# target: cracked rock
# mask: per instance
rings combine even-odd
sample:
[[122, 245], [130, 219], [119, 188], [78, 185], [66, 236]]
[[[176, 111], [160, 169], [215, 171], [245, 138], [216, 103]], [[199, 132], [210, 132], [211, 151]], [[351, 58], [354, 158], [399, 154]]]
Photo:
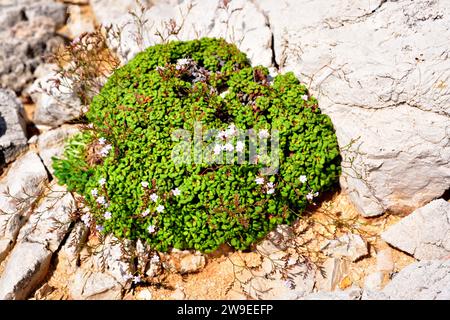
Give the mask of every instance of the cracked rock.
[[62, 39], [55, 35], [55, 31], [64, 24], [66, 17], [66, 9], [65, 5], [49, 0], [9, 0], [0, 2], [0, 87], [5, 87], [13, 90], [18, 93], [25, 89], [34, 79], [34, 72], [39, 65], [44, 62], [43, 57], [51, 52], [58, 45], [62, 43]]
[[52, 254], [43, 244], [25, 242], [16, 245], [0, 278], [0, 300], [19, 300], [26, 299], [30, 293], [34, 290], [45, 277], [48, 271]]
[[329, 240], [322, 248], [323, 252], [329, 256], [338, 258], [343, 257], [349, 258], [353, 262], [367, 255], [368, 251], [366, 242], [361, 238], [361, 236], [349, 233], [344, 235], [337, 239], [333, 240]]
[[388, 283], [382, 291], [382, 293], [390, 299], [401, 300], [450, 300], [450, 260], [432, 260], [430, 261], [422, 261], [411, 264], [403, 269]]
[[14, 160], [20, 152], [24, 150], [27, 146], [26, 130], [24, 117], [23, 116], [23, 107], [13, 91], [0, 89], [0, 174], [3, 167]]
[[408, 216], [404, 218], [381, 234], [382, 239], [395, 247], [412, 255], [419, 260], [429, 260], [450, 257], [450, 203], [442, 199], [438, 199], [431, 202], [425, 206], [416, 210]]

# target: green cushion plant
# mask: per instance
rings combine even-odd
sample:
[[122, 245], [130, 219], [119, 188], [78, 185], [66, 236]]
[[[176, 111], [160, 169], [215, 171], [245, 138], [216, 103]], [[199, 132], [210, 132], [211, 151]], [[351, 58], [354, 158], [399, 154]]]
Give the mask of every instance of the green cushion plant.
[[[307, 89], [291, 72], [271, 79], [267, 69], [260, 66], [252, 67], [244, 53], [221, 39], [203, 38], [199, 40], [167, 43], [150, 47], [115, 72], [92, 102], [86, 116], [91, 125], [69, 141], [63, 157], [54, 161], [55, 176], [71, 190], [83, 195], [91, 211], [90, 221], [97, 224], [104, 233], [111, 233], [120, 238], [145, 240], [156, 250], [165, 251], [170, 248], [193, 249], [209, 252], [225, 242], [237, 249], [245, 249], [263, 237], [278, 224], [289, 223], [297, 219], [316, 195], [333, 187], [340, 175], [340, 158], [338, 145], [330, 118], [321, 113], [316, 99], [308, 94]], [[200, 147], [190, 142], [177, 139], [177, 132], [193, 132], [200, 122], [202, 131], [217, 129], [219, 134], [231, 131], [226, 142], [235, 152], [232, 163], [219, 163], [212, 161], [224, 156], [222, 152], [213, 153], [218, 141], [216, 137], [205, 138], [201, 146], [206, 149], [204, 161], [197, 161], [198, 155], [189, 163], [173, 160], [174, 150], [183, 146]], [[248, 129], [271, 134], [278, 130], [279, 150], [269, 145], [268, 151], [276, 154], [278, 171], [270, 175], [262, 175], [262, 170], [273, 162], [251, 160], [237, 164], [239, 156], [249, 157], [249, 148], [255, 141], [233, 135], [233, 131]]]

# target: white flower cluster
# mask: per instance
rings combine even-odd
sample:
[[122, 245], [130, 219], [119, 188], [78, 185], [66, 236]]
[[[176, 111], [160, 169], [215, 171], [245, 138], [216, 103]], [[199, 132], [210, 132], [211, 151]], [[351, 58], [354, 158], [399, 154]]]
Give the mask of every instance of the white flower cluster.
[[265, 183], [265, 180], [263, 177], [257, 177], [255, 180], [256, 184], [259, 185], [263, 185], [265, 184], [265, 186], [264, 186], [267, 194], [274, 194], [275, 192], [275, 185], [274, 183], [269, 181], [270, 182]]
[[102, 137], [98, 139], [98, 144], [103, 146], [101, 150], [99, 152], [102, 157], [106, 157], [109, 153], [112, 148], [112, 146], [111, 144], [107, 144], [107, 140], [104, 138]]
[[[155, 193], [151, 193], [149, 197], [150, 199], [153, 203], [157, 203], [158, 202], [159, 196]], [[164, 212], [165, 208], [164, 205], [160, 204], [155, 208], [156, 212], [160, 213]], [[178, 196], [182, 194], [178, 187], [170, 191], [174, 196]], [[156, 227], [154, 225], [150, 225], [147, 229], [147, 231], [151, 234], [155, 232], [156, 231]], [[150, 209], [145, 209], [141, 214], [142, 217], [147, 217], [150, 213]], [[148, 188], [149, 184], [147, 181], [141, 181], [141, 186], [146, 189]]]
[[[310, 191], [306, 196], [306, 199], [309, 201], [313, 201], [314, 198], [319, 196], [319, 192]], [[302, 184], [305, 184], [307, 181], [308, 180], [306, 176], [305, 175], [301, 175], [299, 179]]]

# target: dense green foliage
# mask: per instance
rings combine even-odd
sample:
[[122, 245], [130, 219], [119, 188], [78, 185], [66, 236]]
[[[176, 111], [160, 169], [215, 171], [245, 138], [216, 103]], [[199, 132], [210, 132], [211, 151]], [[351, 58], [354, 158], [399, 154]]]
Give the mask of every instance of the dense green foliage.
[[[62, 159], [54, 159], [55, 174], [60, 183], [85, 196], [97, 224], [103, 226], [104, 233], [114, 233], [118, 238], [143, 239], [159, 250], [193, 248], [204, 251], [213, 250], [224, 242], [238, 249], [244, 249], [265, 235], [278, 224], [293, 222], [317, 194], [331, 188], [340, 175], [340, 155], [333, 127], [329, 117], [321, 113], [315, 98], [309, 96], [307, 90], [292, 73], [276, 76], [272, 81], [268, 76], [268, 70], [262, 67], [251, 67], [245, 55], [234, 46], [220, 39], [203, 38], [199, 40], [172, 43], [150, 47], [112, 75], [100, 93], [94, 99], [86, 116], [93, 126], [71, 140]], [[260, 170], [266, 166], [263, 162], [238, 164], [196, 163], [180, 164], [171, 160], [172, 151], [181, 143], [171, 138], [176, 129], [194, 131], [195, 122], [201, 122], [204, 130], [211, 129], [226, 130], [235, 125], [236, 129], [279, 130], [279, 172], [269, 176], [261, 175]], [[236, 147], [239, 136], [226, 141]], [[208, 140], [203, 143], [212, 148], [216, 145]], [[221, 157], [210, 152], [210, 159]], [[248, 138], [244, 152], [248, 157]], [[104, 149], [110, 143], [110, 149]]]

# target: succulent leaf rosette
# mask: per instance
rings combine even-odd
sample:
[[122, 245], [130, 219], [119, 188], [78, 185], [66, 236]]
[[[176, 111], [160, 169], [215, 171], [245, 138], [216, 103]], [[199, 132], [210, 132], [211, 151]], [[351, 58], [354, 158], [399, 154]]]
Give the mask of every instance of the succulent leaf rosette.
[[[237, 249], [246, 249], [263, 237], [278, 224], [293, 222], [318, 195], [334, 186], [340, 174], [340, 154], [333, 126], [329, 117], [321, 113], [317, 101], [291, 72], [271, 78], [267, 69], [260, 66], [252, 67], [244, 53], [222, 39], [203, 38], [198, 40], [173, 42], [153, 46], [140, 53], [126, 65], [116, 70], [92, 102], [86, 116], [90, 125], [68, 142], [63, 158], [54, 160], [55, 175], [60, 183], [83, 196], [90, 209], [90, 215], [82, 220], [89, 224], [95, 223], [103, 233], [111, 233], [120, 238], [145, 240], [156, 250], [165, 251], [170, 248], [193, 249], [209, 252], [226, 243]], [[276, 149], [272, 143], [275, 132], [277, 136]], [[268, 167], [274, 168], [273, 172], [266, 172]], [[270, 142], [261, 146], [261, 140]]]

